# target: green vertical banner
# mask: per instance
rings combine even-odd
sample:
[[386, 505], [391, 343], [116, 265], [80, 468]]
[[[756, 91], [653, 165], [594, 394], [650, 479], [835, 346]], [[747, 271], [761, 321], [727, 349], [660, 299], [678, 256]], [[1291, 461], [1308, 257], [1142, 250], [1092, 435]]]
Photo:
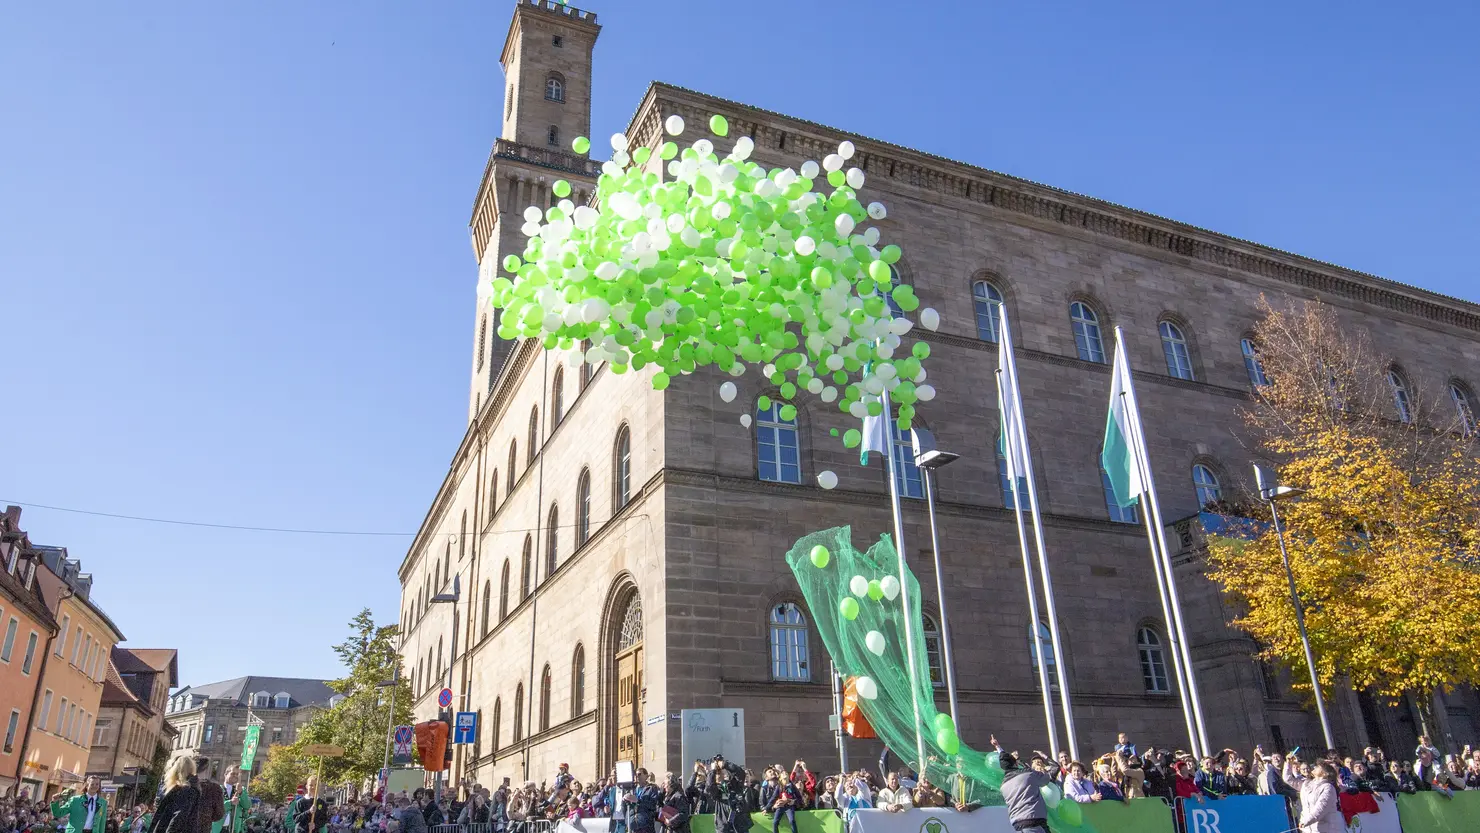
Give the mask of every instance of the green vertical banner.
[[1448, 797], [1438, 792], [1424, 792], [1410, 795], [1401, 793], [1397, 798], [1400, 822], [1405, 833], [1472, 833], [1480, 829], [1480, 791], [1459, 791]]
[[251, 725], [246, 730], [240, 765], [242, 771], [251, 773], [259, 741], [261, 726]]
[[1085, 823], [1101, 833], [1174, 833], [1175, 829], [1171, 807], [1159, 798], [1132, 799], [1129, 803], [1114, 801], [1102, 801], [1080, 805]]

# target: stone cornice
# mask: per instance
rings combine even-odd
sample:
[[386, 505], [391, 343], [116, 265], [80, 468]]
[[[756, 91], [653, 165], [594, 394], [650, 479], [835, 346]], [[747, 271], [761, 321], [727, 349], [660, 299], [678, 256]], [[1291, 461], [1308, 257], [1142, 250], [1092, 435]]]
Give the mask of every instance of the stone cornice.
[[729, 120], [732, 135], [749, 135], [768, 152], [818, 159], [831, 152], [842, 138], [849, 138], [858, 147], [854, 163], [873, 177], [887, 178], [896, 187], [919, 189], [940, 198], [987, 206], [1059, 227], [1111, 238], [1147, 251], [1276, 281], [1298, 290], [1297, 294], [1322, 293], [1474, 333], [1480, 332], [1480, 305], [1225, 235], [1104, 201], [897, 145], [852, 134], [831, 127], [660, 82], [652, 82], [628, 129], [635, 144], [650, 144], [657, 139], [661, 118], [676, 112], [693, 124], [704, 124], [713, 112], [723, 112]]

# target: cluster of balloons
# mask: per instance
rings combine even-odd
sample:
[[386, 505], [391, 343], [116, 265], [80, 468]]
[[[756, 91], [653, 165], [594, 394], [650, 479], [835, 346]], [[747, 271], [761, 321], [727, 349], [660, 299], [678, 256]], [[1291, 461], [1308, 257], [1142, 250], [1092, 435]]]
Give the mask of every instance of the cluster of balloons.
[[[778, 416], [795, 419], [794, 399], [802, 389], [858, 418], [882, 413], [881, 396], [888, 390], [902, 431], [910, 427], [917, 403], [935, 397], [923, 363], [931, 353], [928, 343], [901, 344], [915, 324], [901, 315], [921, 306], [910, 285], [896, 284], [892, 267], [902, 253], [897, 245], [880, 245], [879, 229], [861, 225], [887, 216], [883, 204], [858, 200], [865, 172], [848, 164], [856, 149], [846, 140], [820, 163], [768, 170], [749, 159], [755, 143], [742, 135], [722, 158], [707, 137], [681, 149], [670, 139], [655, 152], [649, 147], [630, 148], [627, 136], [611, 136], [612, 158], [603, 164], [593, 205], [575, 205], [564, 179], [552, 186], [560, 202], [545, 211], [533, 206], [524, 210], [526, 248], [503, 259], [504, 274], [492, 280], [491, 303], [500, 310], [499, 336], [541, 338], [545, 347], [571, 351], [572, 364], [606, 362], [616, 375], [654, 365], [653, 387], [664, 390], [674, 376], [711, 365], [738, 378], [753, 365], [779, 393]], [[675, 114], [664, 121], [667, 135], [683, 134], [684, 120]], [[711, 117], [709, 131], [722, 138], [730, 132], [724, 117]], [[922, 325], [935, 329], [939, 315], [927, 308], [919, 316]], [[728, 403], [737, 392], [728, 381], [719, 392]], [[580, 136], [573, 145], [578, 153], [589, 151], [590, 141]]]

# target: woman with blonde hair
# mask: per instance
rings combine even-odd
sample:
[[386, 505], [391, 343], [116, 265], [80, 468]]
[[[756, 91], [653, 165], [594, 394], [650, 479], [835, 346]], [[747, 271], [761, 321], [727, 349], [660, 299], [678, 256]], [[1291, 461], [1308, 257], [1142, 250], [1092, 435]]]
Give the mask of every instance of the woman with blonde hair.
[[192, 782], [195, 771], [194, 761], [188, 756], [182, 756], [170, 764], [164, 779], [165, 794], [158, 804], [148, 833], [197, 833], [200, 792]]

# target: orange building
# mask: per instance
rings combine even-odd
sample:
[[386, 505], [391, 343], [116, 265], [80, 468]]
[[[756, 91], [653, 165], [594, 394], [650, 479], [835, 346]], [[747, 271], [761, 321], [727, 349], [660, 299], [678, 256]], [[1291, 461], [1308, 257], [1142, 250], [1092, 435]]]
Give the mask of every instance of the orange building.
[[20, 789], [37, 797], [51, 798], [59, 788], [82, 784], [88, 767], [93, 730], [99, 711], [112, 648], [125, 637], [90, 596], [92, 576], [82, 572], [80, 562], [69, 557], [65, 548], [37, 546], [41, 561], [36, 570], [36, 583], [59, 628], [43, 670], [40, 691], [24, 753]]
[[25, 533], [19, 528], [21, 509], [10, 505], [0, 517], [0, 732], [4, 735], [0, 749], [0, 796], [14, 795], [22, 777], [23, 751], [34, 705], [44, 674], [45, 661], [51, 641], [58, 631], [58, 625], [45, 604], [36, 578], [39, 555], [33, 550]]

